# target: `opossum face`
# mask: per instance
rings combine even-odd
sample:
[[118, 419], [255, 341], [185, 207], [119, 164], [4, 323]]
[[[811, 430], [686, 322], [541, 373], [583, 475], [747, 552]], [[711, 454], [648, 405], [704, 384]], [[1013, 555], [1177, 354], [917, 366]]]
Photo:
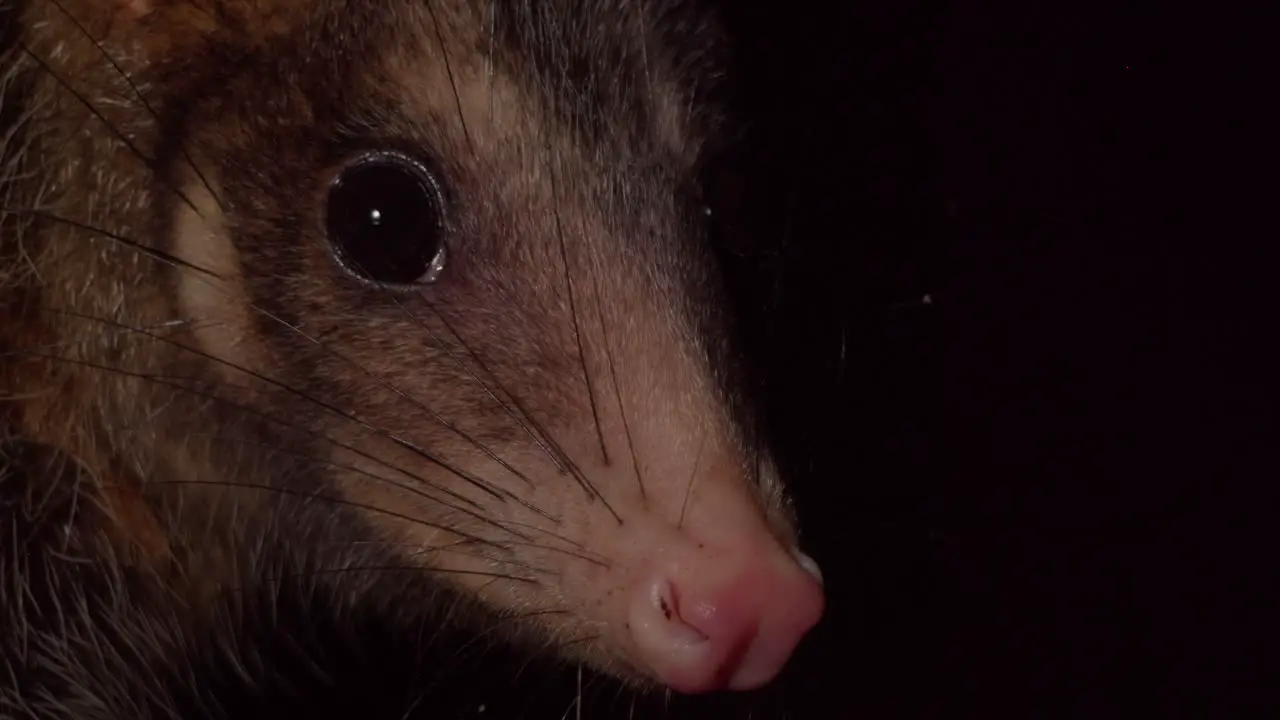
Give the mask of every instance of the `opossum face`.
[[[421, 567], [514, 619], [507, 626], [563, 648], [566, 655], [639, 682], [655, 681], [686, 692], [757, 687], [773, 678], [823, 610], [817, 569], [800, 553], [772, 466], [735, 411], [717, 280], [705, 248], [693, 171], [712, 124], [694, 94], [706, 71], [698, 56], [702, 25], [657, 7], [613, 2], [254, 2], [132, 3], [129, 30], [115, 28], [123, 54], [151, 58], [139, 70], [156, 110], [156, 233], [168, 254], [217, 276], [173, 265], [165, 278], [219, 387], [282, 428], [260, 444], [293, 449], [290, 472], [256, 482], [314, 488], [342, 502], [386, 565]], [[224, 431], [236, 424], [236, 412], [222, 407], [208, 418]]]

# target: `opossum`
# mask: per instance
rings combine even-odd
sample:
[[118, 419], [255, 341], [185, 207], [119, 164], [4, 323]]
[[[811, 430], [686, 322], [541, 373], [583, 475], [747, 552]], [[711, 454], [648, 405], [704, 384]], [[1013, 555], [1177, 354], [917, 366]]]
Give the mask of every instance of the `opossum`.
[[[715, 98], [725, 47], [713, 14], [678, 0], [118, 0], [8, 0], [0, 65], [0, 297], [4, 308], [0, 392], [8, 449], [0, 607], [7, 626], [0, 689], [6, 706], [86, 718], [169, 712], [146, 675], [178, 663], [190, 638], [219, 631], [246, 588], [292, 584], [337, 603], [371, 602], [409, 626], [428, 618], [497, 634], [516, 647], [559, 655], [635, 685], [692, 693], [759, 688], [773, 679], [824, 612], [821, 571], [799, 548], [794, 512], [742, 386], [721, 276], [707, 243], [707, 207], [697, 176], [707, 152], [730, 127]], [[94, 578], [87, 586], [63, 587], [75, 566]]]

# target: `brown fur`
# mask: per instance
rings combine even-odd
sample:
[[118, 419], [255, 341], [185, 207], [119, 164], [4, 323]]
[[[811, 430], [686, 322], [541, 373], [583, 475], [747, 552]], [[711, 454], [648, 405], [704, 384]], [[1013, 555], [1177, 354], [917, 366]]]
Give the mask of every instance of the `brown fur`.
[[[645, 482], [686, 486], [694, 468], [751, 483], [757, 470], [720, 337], [716, 277], [698, 237], [694, 173], [702, 145], [720, 122], [703, 99], [717, 72], [702, 49], [714, 34], [707, 22], [668, 3], [557, 0], [538, 4], [481, 1], [177, 0], [119, 3], [31, 0], [22, 7], [21, 44], [1, 62], [7, 104], [22, 96], [26, 113], [5, 140], [0, 247], [6, 352], [0, 370], [7, 421], [21, 437], [73, 456], [89, 470], [119, 557], [168, 583], [195, 611], [269, 557], [294, 554], [340, 566], [418, 562], [502, 612], [540, 614], [512, 631], [574, 642], [564, 651], [626, 675], [626, 659], [591, 639], [611, 632], [590, 621], [591, 609], [566, 605], [563, 589], [577, 582], [608, 582], [612, 559], [571, 535], [627, 521], [617, 508], [658, 503], [655, 512], [684, 519], [683, 491], [643, 492]], [[449, 261], [440, 282], [398, 294], [355, 281], [332, 261], [321, 218], [328, 181], [362, 149], [400, 149], [436, 169], [446, 189]], [[771, 472], [765, 472], [751, 510], [788, 542], [792, 525]], [[377, 550], [318, 552], [354, 539], [375, 543]], [[694, 503], [716, 504], [718, 489], [695, 486]], [[345, 584], [344, 593], [382, 587], [375, 580]]]

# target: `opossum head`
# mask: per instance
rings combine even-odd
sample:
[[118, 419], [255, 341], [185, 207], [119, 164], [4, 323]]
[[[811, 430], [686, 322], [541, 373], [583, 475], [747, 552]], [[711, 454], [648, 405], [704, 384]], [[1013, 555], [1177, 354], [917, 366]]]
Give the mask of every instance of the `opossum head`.
[[[32, 2], [24, 32], [45, 115], [43, 207], [79, 224], [53, 223], [36, 258], [46, 303], [111, 323], [115, 360], [135, 374], [106, 403], [159, 446], [151, 467], [181, 468], [213, 486], [186, 490], [185, 505], [213, 495], [251, 509], [282, 493], [330, 513], [291, 541], [362, 546], [340, 557], [365, 567], [416, 568], [503, 616], [511, 636], [555, 645], [564, 656], [632, 680], [691, 692], [758, 687], [774, 677], [823, 612], [820, 574], [798, 549], [792, 518], [769, 455], [748, 421], [727, 337], [724, 299], [708, 246], [695, 174], [719, 123], [704, 93], [717, 79], [713, 25], [676, 2], [444, 0], [136, 0], [122, 3]], [[402, 613], [427, 600], [405, 590], [394, 602]]]

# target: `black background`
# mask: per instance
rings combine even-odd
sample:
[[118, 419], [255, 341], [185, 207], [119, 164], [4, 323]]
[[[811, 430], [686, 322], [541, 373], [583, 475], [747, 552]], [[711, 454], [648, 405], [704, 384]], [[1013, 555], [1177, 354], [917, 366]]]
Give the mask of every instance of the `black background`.
[[[1271, 203], [1250, 179], [1274, 174], [1251, 130], [1265, 125], [1255, 107], [1247, 22], [1149, 4], [864, 2], [730, 10], [751, 48], [751, 98], [777, 210], [772, 228], [786, 237], [775, 280], [783, 290], [756, 356], [767, 370], [770, 416], [798, 499], [808, 545], [828, 573], [829, 615], [797, 657], [780, 688], [788, 717], [932, 717], [962, 714], [1103, 716], [1186, 711], [1193, 700], [1215, 709], [1276, 707], [1273, 686], [1277, 670], [1266, 604], [1275, 599], [1275, 460], [1276, 396], [1266, 380], [1277, 366], [1265, 332], [1273, 263], [1274, 221], [1254, 221], [1247, 207]], [[1235, 38], [1213, 36], [1221, 22]]]
[[[751, 314], [751, 282], [773, 281], [776, 301], [760, 314], [754, 357], [763, 363], [770, 417], [801, 509], [805, 540], [828, 574], [829, 612], [784, 678], [773, 713], [792, 717], [949, 716], [966, 711], [1092, 714], [1134, 701], [1145, 713], [1179, 707], [1194, 697], [1220, 710], [1250, 695], [1222, 692], [1217, 683], [1275, 677], [1260, 660], [1265, 642], [1244, 607], [1275, 575], [1248, 549], [1275, 545], [1260, 519], [1274, 517], [1274, 491], [1249, 501], [1226, 492], [1233, 477], [1276, 477], [1263, 470], [1265, 428], [1276, 428], [1274, 403], [1250, 370], [1266, 367], [1259, 354], [1234, 354], [1257, 321], [1264, 285], [1210, 252], [1233, 246], [1229, 221], [1194, 243], [1183, 204], [1207, 206], [1212, 192], [1180, 193], [1173, 180], [1204, 149], [1227, 145], [1203, 116], [1230, 106], [1200, 98], [1202, 75], [1223, 88], [1246, 71], [1210, 72], [1222, 52], [1208, 30], [1213, 17], [1175, 18], [1176, 8], [1134, 5], [866, 2], [729, 7], [745, 47], [746, 113], [760, 124], [753, 142], [763, 229], [776, 241], [777, 263], [739, 287]], [[1244, 133], [1246, 123], [1233, 117], [1228, 133]], [[1206, 175], [1225, 186], [1232, 173]]]

